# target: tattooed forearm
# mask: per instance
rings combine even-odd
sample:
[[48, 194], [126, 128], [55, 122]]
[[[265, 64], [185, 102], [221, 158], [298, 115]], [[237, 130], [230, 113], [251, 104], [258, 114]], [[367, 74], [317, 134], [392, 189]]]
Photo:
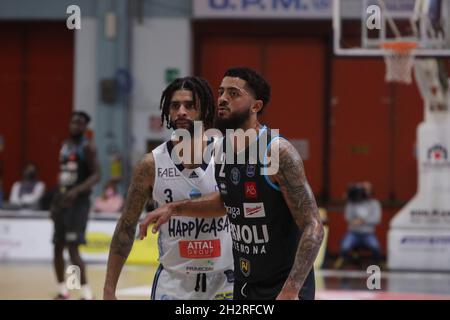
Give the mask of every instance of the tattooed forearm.
[[323, 227], [320, 219], [317, 205], [313, 194], [307, 181], [303, 164], [300, 156], [294, 147], [289, 142], [279, 139], [279, 171], [275, 177], [275, 179], [278, 183], [293, 217], [299, 227], [303, 232], [296, 254], [295, 260], [292, 268], [284, 287], [285, 290], [298, 292], [312, 267], [320, 247], [323, 237]]
[[127, 199], [123, 213], [117, 224], [111, 244], [111, 252], [119, 255], [125, 258], [127, 258], [133, 244], [136, 230], [140, 214], [149, 196], [149, 189], [145, 187], [145, 183], [144, 182], [148, 173], [143, 172], [136, 174], [134, 180], [129, 188]]
[[154, 181], [154, 160], [150, 153], [142, 160], [140, 164], [136, 167], [132, 182], [129, 188], [125, 205], [122, 215], [117, 224], [111, 243], [104, 289], [104, 298], [113, 298], [120, 273], [133, 245], [138, 221], [145, 204], [151, 197], [152, 188]]
[[313, 265], [323, 239], [323, 229], [321, 223], [312, 223], [307, 225], [303, 232], [296, 254], [293, 266], [284, 286], [287, 290], [297, 292], [300, 290]]
[[130, 252], [132, 247], [137, 226], [138, 220], [133, 221], [122, 219], [120, 219], [117, 225], [112, 239], [111, 246], [111, 253], [120, 255], [124, 258], [127, 258]]

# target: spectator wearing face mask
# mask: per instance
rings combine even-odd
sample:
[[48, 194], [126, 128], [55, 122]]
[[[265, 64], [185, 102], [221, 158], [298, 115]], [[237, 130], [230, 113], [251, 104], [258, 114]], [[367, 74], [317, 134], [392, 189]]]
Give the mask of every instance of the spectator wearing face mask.
[[22, 176], [22, 180], [18, 181], [13, 184], [12, 189], [10, 195], [9, 201], [11, 208], [21, 209], [40, 210], [39, 206], [40, 200], [44, 194], [45, 190], [45, 184], [41, 181], [38, 180], [37, 173], [37, 169], [36, 164], [30, 163], [25, 166]]
[[124, 201], [123, 196], [117, 193], [117, 187], [115, 181], [110, 181], [105, 185], [104, 190], [101, 196], [97, 197], [94, 204], [94, 212], [113, 213], [121, 211]]
[[352, 250], [360, 248], [365, 248], [371, 251], [373, 262], [378, 265], [380, 261], [381, 250], [379, 242], [375, 233], [376, 226], [381, 222], [382, 214], [382, 207], [379, 201], [373, 197], [373, 191], [372, 184], [366, 181], [351, 187], [348, 191], [348, 201], [345, 208], [345, 218], [348, 223], [348, 231], [344, 237], [341, 244], [340, 255], [335, 264], [335, 268], [339, 269], [343, 266], [346, 258]]

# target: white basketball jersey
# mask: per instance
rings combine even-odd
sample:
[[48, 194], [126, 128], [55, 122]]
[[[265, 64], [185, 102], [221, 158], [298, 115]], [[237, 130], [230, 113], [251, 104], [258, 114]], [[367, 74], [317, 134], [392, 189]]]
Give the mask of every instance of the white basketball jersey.
[[[158, 239], [159, 253], [159, 260], [164, 268], [181, 273], [204, 273], [215, 272], [229, 269], [233, 269], [232, 244], [228, 217], [224, 215], [223, 217], [211, 218], [172, 217], [169, 221], [161, 226]], [[188, 169], [181, 166], [176, 166], [171, 158], [168, 146], [170, 142], [166, 142], [154, 149], [153, 154], [155, 162], [155, 181], [153, 191], [153, 198], [159, 206], [176, 201], [196, 198], [214, 192], [218, 190], [214, 174], [214, 156], [207, 165], [193, 169]]]

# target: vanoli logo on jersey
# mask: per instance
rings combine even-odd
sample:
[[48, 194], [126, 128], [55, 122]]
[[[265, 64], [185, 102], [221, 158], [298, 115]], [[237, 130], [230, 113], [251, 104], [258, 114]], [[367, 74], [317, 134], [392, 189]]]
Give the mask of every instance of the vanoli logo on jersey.
[[267, 254], [265, 245], [269, 242], [269, 234], [267, 225], [240, 225], [231, 223], [230, 229], [233, 242], [233, 249], [241, 253], [250, 254]]
[[185, 238], [187, 237], [197, 239], [201, 233], [211, 234], [216, 238], [218, 233], [224, 231], [229, 232], [229, 221], [227, 216], [224, 217], [208, 219], [201, 218], [195, 218], [195, 222], [193, 221], [186, 222], [176, 218], [177, 217], [171, 218], [168, 222], [168, 231], [170, 237], [181, 237]]
[[262, 218], [266, 216], [264, 207], [264, 203], [260, 202], [256, 203], [243, 203], [244, 213], [244, 217], [247, 218]]

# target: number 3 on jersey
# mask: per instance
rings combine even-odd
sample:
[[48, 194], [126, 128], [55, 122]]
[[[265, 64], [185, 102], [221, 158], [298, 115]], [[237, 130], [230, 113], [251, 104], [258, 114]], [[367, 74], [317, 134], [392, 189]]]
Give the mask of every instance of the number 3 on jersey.
[[166, 194], [167, 200], [166, 198], [166, 203], [170, 203], [173, 202], [172, 191], [171, 189], [165, 189], [164, 192], [165, 196]]

